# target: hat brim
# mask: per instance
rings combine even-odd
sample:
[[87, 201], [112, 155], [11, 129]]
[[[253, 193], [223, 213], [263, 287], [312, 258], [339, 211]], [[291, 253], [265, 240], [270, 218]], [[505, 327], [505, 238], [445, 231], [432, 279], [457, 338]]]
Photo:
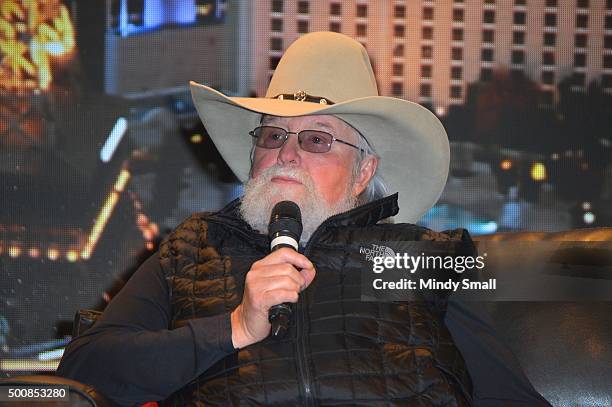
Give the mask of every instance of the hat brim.
[[434, 114], [418, 104], [395, 98], [379, 96], [365, 97], [330, 105], [296, 101], [260, 98], [229, 97], [209, 87], [190, 81], [193, 100], [198, 114], [219, 152], [237, 177], [244, 183], [249, 177], [251, 143], [247, 132], [258, 126], [262, 114], [285, 117], [323, 114], [336, 116], [360, 131], [380, 157], [378, 171], [388, 186], [390, 192], [399, 192], [399, 210], [396, 221], [415, 223], [436, 203], [443, 190], [448, 176], [450, 155], [448, 138], [443, 126]]

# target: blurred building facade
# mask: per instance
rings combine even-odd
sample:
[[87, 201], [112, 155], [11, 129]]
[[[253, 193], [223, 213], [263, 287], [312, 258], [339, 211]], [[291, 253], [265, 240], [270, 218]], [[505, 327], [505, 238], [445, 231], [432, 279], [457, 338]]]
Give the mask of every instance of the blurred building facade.
[[514, 74], [524, 74], [539, 85], [544, 94], [544, 100], [551, 105], [556, 99], [556, 86], [562, 79], [571, 78], [574, 90], [584, 90], [592, 80], [600, 81], [606, 91], [612, 91], [612, 0], [596, 0], [398, 0], [373, 1], [361, 0], [306, 0], [300, 1], [256, 0], [252, 17], [253, 42], [252, 64], [254, 89], [259, 96], [264, 94], [272, 74], [285, 49], [298, 37], [308, 32], [326, 30], [341, 32], [359, 40], [368, 50], [377, 76], [380, 95], [400, 97], [430, 105], [440, 114], [444, 114], [449, 106], [464, 104], [467, 85], [478, 80], [491, 78], [494, 71], [504, 69]]
[[136, 98], [181, 92], [187, 90], [189, 80], [205, 83], [232, 93], [237, 92], [239, 59], [238, 34], [241, 2], [228, 3], [224, 0], [107, 0], [96, 2], [85, 0], [76, 0], [77, 41], [79, 45], [81, 60], [91, 86], [94, 90], [130, 98]]

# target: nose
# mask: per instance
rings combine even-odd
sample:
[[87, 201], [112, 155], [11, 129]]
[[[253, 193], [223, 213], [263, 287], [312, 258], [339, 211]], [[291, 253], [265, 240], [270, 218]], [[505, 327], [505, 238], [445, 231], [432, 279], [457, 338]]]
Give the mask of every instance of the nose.
[[289, 133], [287, 139], [280, 149], [277, 160], [279, 165], [289, 165], [287, 164], [299, 165], [301, 158], [299, 154], [299, 150], [298, 139], [296, 133]]

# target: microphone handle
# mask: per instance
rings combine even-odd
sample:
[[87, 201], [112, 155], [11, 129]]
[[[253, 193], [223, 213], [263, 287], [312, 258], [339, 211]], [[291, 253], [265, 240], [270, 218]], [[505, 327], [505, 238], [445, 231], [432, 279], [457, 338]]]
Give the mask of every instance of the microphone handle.
[[271, 337], [279, 339], [285, 336], [288, 330], [291, 317], [292, 313], [291, 303], [284, 303], [278, 304], [270, 308], [269, 313], [269, 321], [271, 324]]
[[[269, 315], [268, 319], [271, 324], [271, 337], [279, 339], [284, 337], [288, 330], [292, 313], [292, 304], [288, 302], [275, 305], [269, 309]], [[281, 243], [272, 247], [271, 252], [273, 252], [281, 248], [286, 247], [291, 248], [295, 250], [295, 247], [289, 244]]]

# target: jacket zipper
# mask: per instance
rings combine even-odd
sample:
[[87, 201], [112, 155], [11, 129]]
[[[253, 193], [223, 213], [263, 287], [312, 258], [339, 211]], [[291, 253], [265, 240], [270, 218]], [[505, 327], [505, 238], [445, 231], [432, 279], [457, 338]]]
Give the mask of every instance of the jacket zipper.
[[[304, 298], [300, 298], [296, 305], [296, 332], [297, 336], [296, 341], [297, 365], [298, 365], [299, 383], [304, 396], [304, 405], [310, 407], [316, 406], [312, 391], [312, 387], [311, 374], [306, 359], [306, 345], [304, 331], [306, 320], [306, 307], [304, 303]], [[310, 252], [314, 239], [320, 232], [320, 231], [327, 222], [326, 220], [312, 235], [304, 250], [304, 255], [307, 257]], [[244, 236], [248, 236], [249, 234], [232, 225], [223, 225], [233, 229]], [[224, 224], [224, 222], [217, 221], [217, 223]]]
[[304, 338], [305, 313], [305, 307], [302, 300], [297, 302], [297, 314], [298, 320], [296, 321], [297, 339], [296, 337], [297, 357], [298, 367], [300, 383], [301, 384], [305, 399], [304, 406], [314, 406], [315, 404], [313, 399], [310, 373], [306, 359], [306, 346]]
[[[306, 358], [306, 343], [305, 339], [306, 311], [306, 306], [304, 303], [304, 299], [300, 299], [296, 305], [297, 310], [296, 331], [296, 344], [299, 379], [305, 399], [304, 405], [309, 407], [317, 405], [312, 394], [312, 382], [311, 375]], [[304, 254], [307, 258], [310, 253], [313, 243], [321, 232], [330, 221], [342, 214], [337, 214], [327, 219], [315, 230], [304, 249]], [[238, 228], [227, 225], [240, 232], [245, 233]]]
[[[296, 307], [297, 309], [296, 332], [297, 336], [296, 341], [298, 365], [298, 369], [300, 377], [300, 381], [305, 398], [305, 406], [317, 406], [312, 393], [312, 381], [309, 367], [306, 358], [306, 353], [307, 353], [305, 336], [306, 314], [306, 304], [304, 304], [305, 298], [301, 298], [298, 302]], [[316, 238], [324, 228], [329, 219], [323, 223], [314, 231], [304, 250], [304, 254], [307, 258], [311, 251], [312, 245]]]

